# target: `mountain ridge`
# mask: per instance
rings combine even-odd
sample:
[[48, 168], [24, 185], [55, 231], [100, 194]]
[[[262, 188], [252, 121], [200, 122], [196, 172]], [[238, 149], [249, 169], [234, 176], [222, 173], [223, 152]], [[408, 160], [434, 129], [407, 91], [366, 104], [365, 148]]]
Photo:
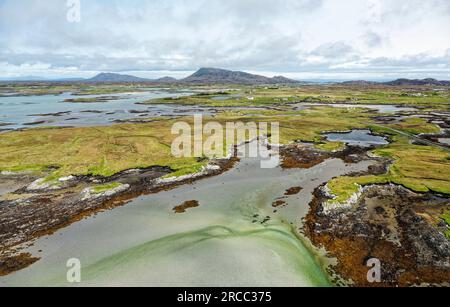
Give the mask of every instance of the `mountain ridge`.
[[412, 79], [401, 78], [390, 81], [384, 82], [369, 81], [363, 80], [347, 81], [340, 83], [346, 85], [353, 85], [364, 86], [375, 85], [398, 86], [450, 86], [450, 81], [444, 80], [438, 80], [433, 78], [417, 79]]
[[395, 86], [420, 85], [425, 85], [446, 86], [450, 86], [450, 81], [438, 80], [433, 78], [419, 79], [408, 79], [400, 78], [402, 79], [397, 79], [392, 81], [386, 82], [382, 84]]
[[148, 82], [157, 83], [168, 83], [177, 82], [178, 80], [174, 78], [170, 77], [164, 77], [156, 79], [152, 79], [137, 77], [132, 75], [112, 73], [100, 73], [95, 76], [89, 79], [85, 79], [86, 82], [103, 83], [144, 83]]
[[273, 84], [291, 84], [300, 83], [300, 81], [289, 79], [283, 76], [276, 76], [272, 78], [240, 71], [235, 71], [216, 68], [201, 68], [188, 77], [179, 80], [171, 77], [165, 77], [157, 79], [150, 79], [137, 77], [130, 75], [111, 73], [101, 73], [91, 78], [86, 80], [86, 82], [103, 83], [118, 83], [122, 82], [137, 83], [143, 82], [164, 83], [198, 84], [246, 84], [250, 85]]
[[[281, 76], [267, 77], [240, 71], [235, 71], [216, 68], [201, 68], [193, 74], [183, 79], [176, 79], [168, 76], [156, 79], [143, 78], [125, 74], [111, 73], [106, 72], [100, 73], [91, 78], [73, 78], [49, 79], [36, 76], [32, 76], [13, 78], [9, 80], [5, 78], [0, 78], [0, 82], [76, 82], [99, 83], [149, 83], [172, 84], [233, 84], [256, 85], [296, 84], [304, 84], [312, 82], [304, 82], [291, 79]], [[433, 78], [417, 79], [412, 79], [401, 78], [390, 81], [371, 81], [363, 80], [341, 81], [331, 81], [330, 83], [354, 86], [370, 86], [374, 85], [397, 86], [450, 86], [450, 80], [438, 80]]]
[[193, 74], [179, 81], [185, 83], [213, 84], [249, 84], [253, 85], [262, 84], [289, 84], [300, 83], [300, 81], [289, 79], [281, 76], [277, 76], [272, 78], [267, 77], [240, 71], [235, 71], [208, 67], [210, 68], [201, 68]]
[[88, 82], [112, 82], [110, 83], [119, 82], [147, 82], [149, 79], [142, 78], [130, 75], [121, 74], [113, 73], [101, 73], [91, 78], [86, 80]]

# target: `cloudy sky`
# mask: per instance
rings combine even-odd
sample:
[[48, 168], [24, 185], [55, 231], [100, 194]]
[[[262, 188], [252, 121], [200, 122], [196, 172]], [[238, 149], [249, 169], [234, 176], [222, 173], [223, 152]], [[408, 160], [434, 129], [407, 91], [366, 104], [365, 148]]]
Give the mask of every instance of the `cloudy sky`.
[[280, 74], [301, 79], [389, 79], [397, 77], [435, 77], [441, 79], [450, 79], [450, 0], [150, 0], [80, 0], [81, 8], [80, 22], [70, 22], [67, 17], [69, 8], [66, 0], [0, 0], [0, 78], [24, 76], [65, 77], [89, 77], [101, 71], [128, 73], [149, 77], [169, 75], [181, 78], [200, 67], [217, 67], [255, 72], [266, 75]]

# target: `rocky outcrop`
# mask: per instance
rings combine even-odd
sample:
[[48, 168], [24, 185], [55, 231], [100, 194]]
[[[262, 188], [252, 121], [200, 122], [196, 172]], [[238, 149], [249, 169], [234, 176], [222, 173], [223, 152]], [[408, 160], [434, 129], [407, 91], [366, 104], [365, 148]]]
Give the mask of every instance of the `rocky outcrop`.
[[96, 199], [103, 198], [108, 198], [120, 193], [127, 191], [130, 187], [130, 185], [126, 184], [120, 184], [120, 185], [114, 188], [101, 192], [96, 192], [96, 189], [92, 187], [84, 189], [81, 193], [81, 200], [83, 201]]
[[63, 177], [58, 179], [50, 180], [49, 180], [45, 178], [41, 178], [36, 180], [26, 187], [26, 190], [29, 192], [48, 191], [61, 189], [66, 188], [73, 183], [75, 183], [76, 178], [73, 176], [66, 176], [68, 177]]
[[355, 183], [359, 190], [352, 195], [344, 202], [337, 202], [335, 199], [338, 197], [331, 193], [331, 191], [326, 184], [322, 189], [325, 196], [331, 199], [326, 201], [322, 204], [323, 209], [323, 213], [328, 215], [341, 210], [347, 210], [351, 208], [358, 203], [359, 200], [363, 193], [363, 187]]
[[83, 176], [76, 177], [72, 176], [49, 181], [43, 179], [29, 178], [24, 174], [11, 174], [11, 177], [29, 184], [27, 186], [0, 198], [0, 229], [0, 271], [11, 273], [12, 268], [18, 269], [23, 268], [20, 264], [28, 265], [37, 259], [16, 258], [16, 247], [43, 235], [49, 234], [72, 223], [103, 210], [123, 205], [132, 199], [144, 194], [154, 193], [207, 177], [219, 174], [231, 168], [237, 160], [236, 158], [216, 160], [197, 174], [173, 178], [165, 178], [172, 170], [165, 167], [151, 167], [147, 169], [137, 169], [124, 171], [108, 178], [101, 177]]
[[[377, 185], [364, 188], [361, 195], [355, 203], [339, 210], [330, 210], [326, 204], [330, 199], [322, 189], [316, 190], [315, 197], [305, 223], [305, 233], [317, 247], [322, 247], [326, 249], [330, 257], [337, 258], [338, 264], [331, 269], [341, 278], [336, 280], [337, 284], [353, 284], [359, 286], [408, 286], [428, 284], [446, 285], [450, 283], [450, 243], [443, 233], [448, 228], [438, 226], [439, 216], [443, 210], [450, 210], [450, 200], [431, 194], [416, 194], [402, 187], [394, 185]], [[367, 278], [368, 269], [367, 265], [368, 259], [377, 258], [381, 263], [382, 279], [380, 283], [371, 283]]]
[[202, 68], [190, 76], [186, 78], [179, 81], [183, 83], [208, 84], [246, 84], [250, 85], [263, 84], [290, 84], [299, 83], [298, 81], [279, 76], [272, 78], [261, 76], [239, 71], [233, 71], [215, 68]]
[[221, 170], [221, 166], [214, 164], [208, 164], [208, 165], [202, 168], [199, 172], [191, 174], [180, 176], [167, 177], [159, 178], [154, 181], [156, 185], [168, 184], [172, 183], [181, 182], [188, 180], [191, 180], [202, 177]]

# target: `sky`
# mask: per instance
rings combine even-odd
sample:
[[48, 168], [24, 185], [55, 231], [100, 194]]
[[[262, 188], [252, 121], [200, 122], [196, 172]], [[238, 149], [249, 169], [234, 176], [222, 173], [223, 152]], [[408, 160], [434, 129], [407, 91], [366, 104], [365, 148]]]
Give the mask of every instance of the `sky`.
[[[306, 80], [320, 79], [347, 80], [353, 79], [382, 80], [398, 78], [433, 78], [450, 80], [450, 0], [148, 0], [0, 0], [0, 79], [27, 76], [40, 76], [48, 78], [79, 77], [90, 77], [100, 72], [126, 73], [149, 78], [165, 76], [184, 77], [201, 67], [214, 67], [251, 72], [269, 76], [279, 75]], [[80, 15], [73, 14], [78, 6]]]

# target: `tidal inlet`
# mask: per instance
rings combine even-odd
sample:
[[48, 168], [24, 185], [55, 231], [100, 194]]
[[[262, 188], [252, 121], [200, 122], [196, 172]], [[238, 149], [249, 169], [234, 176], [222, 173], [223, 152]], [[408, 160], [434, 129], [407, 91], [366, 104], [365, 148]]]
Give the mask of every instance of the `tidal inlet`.
[[[138, 1], [138, 9], [124, 4], [109, 5], [101, 1], [63, 1], [51, 9], [46, 5], [21, 0], [0, 2], [0, 27], [5, 48], [0, 60], [0, 287], [142, 287], [191, 289], [179, 293], [178, 302], [276, 302], [278, 288], [321, 287], [450, 287], [450, 70], [448, 63], [450, 16], [440, 1], [419, 8], [395, 2], [375, 7], [372, 1], [364, 1], [353, 7], [341, 3], [346, 12], [359, 12], [357, 20], [349, 17], [334, 38], [323, 30], [337, 16], [336, 1], [264, 1], [258, 10], [248, 13], [250, 1], [201, 3], [196, 1], [162, 4], [158, 1]], [[418, 25], [408, 32], [399, 25], [413, 22]], [[19, 14], [29, 16], [30, 23], [10, 17]], [[405, 41], [404, 37], [421, 37], [423, 42]], [[225, 290], [219, 298], [212, 294], [217, 287]], [[376, 16], [383, 16], [384, 23], [372, 22]], [[24, 13], [16, 3], [30, 5]], [[229, 290], [238, 288], [256, 289], [248, 292]]]

